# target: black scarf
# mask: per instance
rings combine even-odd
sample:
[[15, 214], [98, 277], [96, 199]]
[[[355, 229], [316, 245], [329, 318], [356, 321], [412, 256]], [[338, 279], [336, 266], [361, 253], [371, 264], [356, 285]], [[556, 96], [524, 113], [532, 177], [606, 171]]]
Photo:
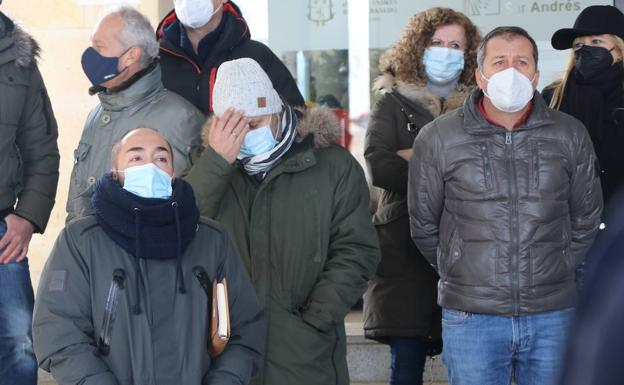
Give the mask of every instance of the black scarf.
[[[96, 183], [92, 200], [98, 222], [105, 232], [116, 244], [135, 257], [136, 274], [141, 279], [138, 263], [139, 258], [160, 260], [177, 258], [178, 272], [180, 279], [179, 289], [183, 294], [186, 290], [183, 275], [181, 269], [181, 259], [184, 252], [196, 234], [199, 217], [199, 213], [191, 186], [179, 177], [174, 180], [172, 197], [168, 200], [143, 198], [124, 190], [118, 182], [114, 180], [111, 173], [106, 173]], [[137, 280], [137, 303], [135, 307], [135, 313], [140, 313], [140, 300]]]
[[562, 102], [559, 109], [579, 119], [586, 127], [597, 151], [599, 142], [604, 138], [605, 126], [613, 123], [613, 111], [624, 104], [624, 67], [618, 62], [605, 71], [585, 81], [575, 70], [571, 72], [567, 82]]

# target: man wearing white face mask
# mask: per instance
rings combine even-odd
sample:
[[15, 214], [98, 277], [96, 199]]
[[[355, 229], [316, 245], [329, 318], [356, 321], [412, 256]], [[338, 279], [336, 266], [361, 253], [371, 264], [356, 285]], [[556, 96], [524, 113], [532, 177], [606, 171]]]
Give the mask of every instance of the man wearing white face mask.
[[450, 385], [492, 385], [507, 384], [514, 380], [518, 384], [556, 384], [568, 330], [576, 302], [575, 267], [582, 261], [598, 230], [602, 208], [602, 200], [595, 156], [589, 136], [580, 122], [565, 114], [549, 109], [535, 87], [539, 78], [537, 67], [537, 46], [525, 30], [515, 27], [499, 27], [490, 32], [479, 45], [475, 75], [480, 88], [469, 97], [462, 108], [438, 119], [424, 127], [414, 144], [409, 173], [408, 200], [412, 239], [440, 275], [438, 303], [443, 307], [443, 358], [448, 368]]
[[274, 53], [265, 45], [250, 38], [249, 28], [239, 8], [234, 2], [226, 0], [173, 0], [174, 8], [161, 22], [157, 30], [157, 35], [160, 42], [160, 54], [163, 72], [162, 79], [166, 88], [184, 97], [205, 114], [212, 114], [213, 110], [212, 94], [215, 82], [217, 70], [222, 63], [231, 60], [247, 57], [258, 62], [270, 78], [275, 90], [292, 106], [303, 106], [304, 101], [290, 72]]
[[[41, 368], [52, 373], [58, 384], [182, 384], [187, 385], [248, 384], [264, 350], [265, 320], [250, 281], [225, 229], [211, 220], [200, 217], [192, 189], [183, 179], [174, 177], [172, 146], [156, 130], [139, 128], [125, 135], [112, 149], [112, 170], [97, 181], [93, 197], [96, 214], [72, 221], [61, 233], [46, 264], [38, 291], [33, 326], [34, 348]], [[228, 286], [230, 339], [225, 350], [217, 357], [209, 355], [210, 293], [203, 289], [215, 279], [226, 278]]]

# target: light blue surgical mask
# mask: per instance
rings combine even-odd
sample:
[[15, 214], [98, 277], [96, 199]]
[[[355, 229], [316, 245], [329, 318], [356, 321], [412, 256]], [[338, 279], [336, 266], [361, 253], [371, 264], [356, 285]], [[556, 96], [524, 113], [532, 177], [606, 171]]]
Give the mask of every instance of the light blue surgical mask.
[[239, 157], [252, 157], [269, 151], [275, 147], [278, 142], [274, 138], [270, 125], [265, 125], [249, 131], [246, 135], [240, 148]]
[[144, 198], [170, 199], [172, 192], [172, 177], [153, 163], [146, 163], [148, 164], [130, 167], [123, 171], [125, 176], [124, 181], [123, 188], [131, 193]]
[[447, 84], [459, 77], [464, 68], [464, 53], [459, 50], [442, 47], [429, 47], [424, 50], [423, 63], [425, 67], [425, 72], [427, 77], [430, 82], [440, 84]]

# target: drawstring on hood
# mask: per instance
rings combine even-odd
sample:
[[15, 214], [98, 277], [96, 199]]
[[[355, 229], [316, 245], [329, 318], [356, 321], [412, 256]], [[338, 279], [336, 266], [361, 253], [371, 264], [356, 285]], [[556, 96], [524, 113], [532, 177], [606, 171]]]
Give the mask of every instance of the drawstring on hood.
[[111, 173], [107, 173], [96, 183], [92, 200], [98, 223], [109, 237], [119, 246], [133, 256], [136, 273], [135, 286], [135, 302], [132, 313], [138, 314], [142, 312], [140, 288], [145, 285], [140, 266], [140, 259], [152, 259], [162, 260], [176, 258], [176, 276], [178, 291], [183, 294], [187, 292], [181, 262], [186, 248], [191, 242], [196, 233], [199, 215], [192, 189], [188, 183], [179, 178], [173, 180], [173, 195], [169, 200], [159, 199], [143, 198], [124, 190], [118, 182], [114, 180]]

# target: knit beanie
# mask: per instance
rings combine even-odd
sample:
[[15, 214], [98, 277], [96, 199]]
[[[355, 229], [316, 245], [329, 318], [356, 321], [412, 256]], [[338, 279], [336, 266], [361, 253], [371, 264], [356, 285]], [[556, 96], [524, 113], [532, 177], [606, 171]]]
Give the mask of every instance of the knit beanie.
[[216, 116], [220, 116], [229, 108], [244, 111], [245, 116], [250, 117], [272, 114], [282, 112], [282, 100], [275, 90], [268, 76], [257, 62], [249, 58], [242, 58], [225, 62], [219, 66], [213, 90], [212, 99], [213, 110]]

